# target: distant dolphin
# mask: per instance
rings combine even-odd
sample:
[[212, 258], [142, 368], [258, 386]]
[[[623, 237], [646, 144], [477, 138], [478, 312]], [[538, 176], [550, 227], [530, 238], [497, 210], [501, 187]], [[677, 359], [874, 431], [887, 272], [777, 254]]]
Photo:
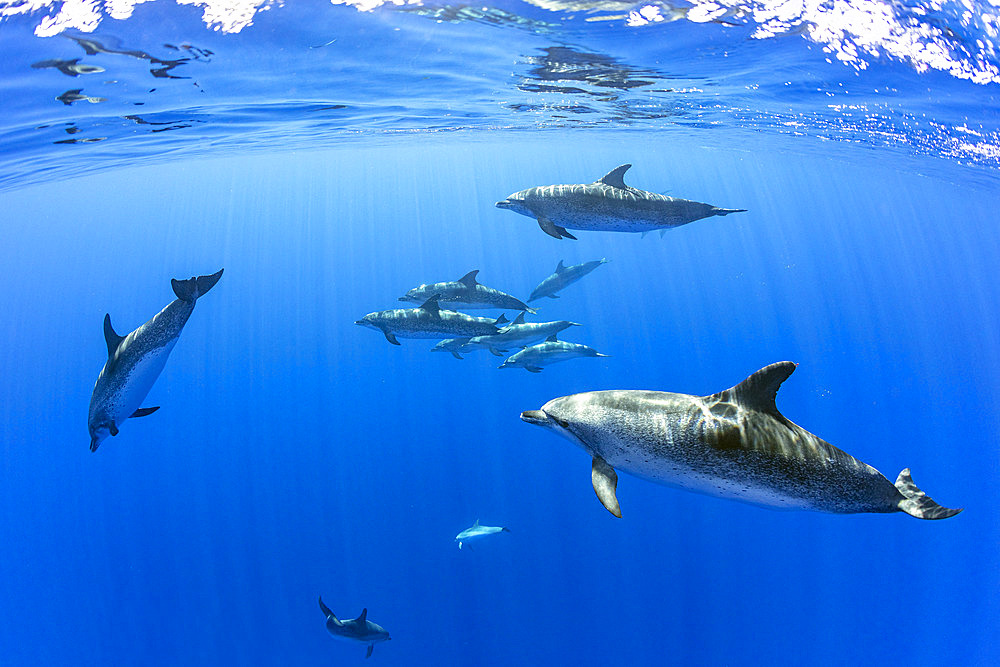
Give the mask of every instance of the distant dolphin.
[[780, 385], [797, 367], [788, 361], [769, 365], [728, 390], [708, 396], [629, 390], [587, 392], [554, 399], [540, 409], [521, 413], [521, 420], [553, 430], [592, 455], [592, 484], [601, 503], [616, 517], [622, 516], [616, 495], [617, 469], [660, 484], [784, 510], [800, 509], [836, 513], [888, 513], [902, 511], [921, 519], [944, 519], [962, 511], [939, 506], [914, 485], [908, 468], [901, 472], [894, 486], [876, 470], [789, 421], [775, 407], [775, 396]]
[[389, 342], [394, 345], [401, 345], [396, 338], [433, 339], [467, 337], [498, 333], [498, 325], [507, 323], [507, 319], [502, 315], [496, 319], [475, 317], [454, 311], [441, 309], [436, 295], [430, 298], [418, 308], [385, 310], [368, 314], [354, 323], [381, 331]]
[[477, 282], [478, 270], [473, 270], [458, 280], [421, 285], [408, 291], [399, 301], [421, 303], [431, 296], [438, 295], [440, 303], [454, 308], [475, 309], [519, 310], [534, 313], [537, 312], [518, 299], [501, 291], [488, 287]]
[[478, 518], [473, 525], [473, 526], [462, 531], [455, 537], [459, 549], [463, 549], [463, 544], [478, 539], [503, 532], [511, 532], [507, 527], [499, 527], [480, 525]]
[[517, 192], [496, 203], [496, 207], [510, 210], [529, 217], [536, 218], [541, 229], [554, 238], [577, 238], [567, 232], [566, 228], [595, 231], [639, 232], [676, 227], [707, 217], [720, 216], [746, 211], [742, 209], [726, 209], [689, 200], [680, 199], [632, 188], [624, 183], [623, 176], [632, 165], [626, 164], [616, 168], [599, 180], [590, 184], [558, 185], [535, 187]]
[[580, 326], [579, 324], [565, 320], [534, 323], [525, 323], [524, 314], [520, 313], [514, 321], [503, 328], [495, 335], [471, 337], [463, 347], [463, 351], [470, 352], [479, 349], [487, 349], [496, 356], [505, 356], [509, 349], [524, 347], [542, 341], [572, 326]]
[[533, 373], [540, 373], [545, 365], [582, 357], [609, 357], [610, 355], [600, 353], [590, 347], [585, 345], [561, 341], [554, 334], [546, 338], [545, 342], [527, 347], [506, 359], [498, 368], [521, 367]]
[[561, 259], [558, 264], [554, 273], [543, 280], [533, 291], [529, 297], [528, 302], [544, 297], [553, 298], [560, 298], [555, 294], [577, 281], [604, 263], [609, 262], [605, 257], [600, 260], [590, 261], [566, 267]]
[[95, 451], [106, 437], [118, 435], [120, 425], [129, 417], [143, 417], [155, 411], [160, 407], [140, 408], [141, 404], [159, 375], [185, 324], [193, 311], [197, 299], [209, 291], [218, 282], [223, 272], [221, 268], [217, 273], [183, 280], [172, 280], [171, 284], [177, 298], [151, 319], [123, 338], [113, 330], [109, 313], [104, 318], [104, 332], [109, 356], [96, 382], [90, 403], [88, 425], [91, 438], [90, 451]]
[[388, 632], [377, 624], [367, 620], [367, 609], [366, 607], [356, 619], [339, 620], [323, 602], [320, 595], [319, 605], [326, 618], [326, 628], [335, 638], [355, 641], [367, 644], [366, 658], [371, 657], [375, 643], [391, 640]]

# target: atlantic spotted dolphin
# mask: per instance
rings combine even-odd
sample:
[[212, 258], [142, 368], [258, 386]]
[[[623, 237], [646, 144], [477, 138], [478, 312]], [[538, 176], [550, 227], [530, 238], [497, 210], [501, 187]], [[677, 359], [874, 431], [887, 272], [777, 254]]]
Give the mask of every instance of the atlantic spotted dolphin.
[[511, 531], [506, 527], [481, 525], [477, 518], [473, 526], [462, 531], [454, 537], [459, 549], [462, 549], [464, 544], [487, 536]]
[[517, 310], [535, 313], [528, 305], [513, 296], [478, 283], [477, 278], [479, 270], [473, 270], [456, 281], [449, 281], [430, 284], [423, 284], [408, 291], [399, 301], [420, 303], [432, 296], [438, 295], [440, 303], [454, 308], [479, 309]]
[[962, 511], [939, 506], [913, 483], [909, 469], [903, 469], [894, 484], [871, 467], [789, 421], [776, 409], [775, 396], [782, 382], [796, 369], [795, 363], [785, 361], [765, 367], [730, 389], [708, 396], [629, 390], [587, 392], [554, 399], [538, 410], [522, 412], [521, 420], [553, 431], [581, 447], [592, 456], [592, 484], [601, 503], [616, 517], [622, 516], [616, 494], [618, 470], [664, 485], [784, 510], [808, 510], [835, 513], [889, 513], [901, 511], [920, 519], [944, 519]]
[[517, 318], [494, 335], [473, 337], [466, 342], [461, 351], [469, 352], [479, 349], [487, 349], [496, 356], [505, 356], [510, 349], [521, 348], [547, 339], [572, 326], [581, 326], [577, 323], [563, 320], [546, 322], [530, 323], [524, 321], [524, 313], [520, 313]]
[[529, 302], [544, 297], [555, 299], [559, 297], [555, 294], [574, 283], [601, 265], [609, 261], [605, 258], [566, 267], [561, 259], [559, 262], [554, 273], [547, 277], [536, 287], [528, 298]]
[[533, 373], [538, 373], [542, 371], [544, 366], [559, 362], [577, 358], [610, 357], [588, 346], [570, 342], [558, 341], [556, 333], [546, 338], [544, 342], [526, 347], [505, 360], [498, 368], [521, 367]]
[[339, 620], [334, 614], [323, 602], [320, 595], [318, 604], [326, 618], [326, 628], [335, 638], [351, 640], [367, 644], [366, 658], [371, 657], [375, 643], [391, 640], [388, 632], [384, 628], [377, 624], [367, 620], [367, 609], [366, 607], [356, 619]]
[[590, 231], [643, 232], [680, 226], [703, 218], [741, 212], [746, 209], [728, 209], [636, 189], [625, 184], [622, 176], [632, 165], [626, 164], [616, 168], [595, 183], [535, 187], [516, 192], [495, 205], [536, 219], [541, 229], [554, 238], [576, 238], [566, 228]]
[[94, 452], [108, 435], [116, 436], [126, 418], [146, 416], [160, 407], [140, 408], [141, 404], [164, 367], [166, 361], [194, 308], [197, 299], [209, 291], [222, 278], [222, 269], [211, 275], [171, 281], [173, 290], [177, 298], [143, 325], [125, 336], [119, 336], [112, 327], [110, 315], [106, 314], [104, 321], [104, 331], [108, 352], [108, 358], [96, 382], [90, 404], [88, 424], [91, 438], [90, 451]]
[[418, 308], [404, 309], [394, 309], [370, 313], [354, 323], [358, 325], [368, 327], [382, 332], [389, 343], [400, 346], [397, 338], [434, 339], [468, 337], [493, 334], [499, 332], [498, 325], [508, 322], [504, 315], [496, 319], [475, 317], [466, 314], [440, 308], [437, 295], [430, 298]]

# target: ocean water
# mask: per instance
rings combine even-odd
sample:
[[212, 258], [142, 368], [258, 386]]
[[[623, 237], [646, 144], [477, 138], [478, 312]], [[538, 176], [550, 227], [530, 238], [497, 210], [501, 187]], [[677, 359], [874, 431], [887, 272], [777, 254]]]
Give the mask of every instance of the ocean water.
[[[47, 1], [0, 3], [0, 379], [0, 665], [857, 665], [993, 665], [1000, 661], [1000, 448], [1000, 225], [1000, 80], [996, 2], [520, 2], [495, 4]], [[790, 419], [893, 478], [904, 467], [934, 500], [966, 511], [947, 521], [918, 521], [908, 516], [781, 512], [676, 490], [620, 473], [618, 520], [594, 498], [586, 452], [518, 418], [556, 396], [614, 387], [712, 394], [781, 359], [800, 364], [778, 393], [777, 406]], [[528, 318], [580, 322], [561, 336], [612, 356], [566, 361], [533, 375], [480, 351], [459, 361], [418, 339], [397, 346], [353, 322], [371, 311], [404, 306], [396, 298], [420, 283], [453, 280], [476, 268], [481, 282], [523, 298], [557, 266], [604, 257], [609, 261]], [[493, 206], [513, 191], [537, 185], [592, 182], [624, 162], [632, 186], [748, 212], [698, 221], [660, 235], [577, 232], [578, 241], [552, 239], [531, 220]], [[106, 355], [101, 319], [109, 312], [119, 334], [135, 329], [174, 298], [169, 281], [224, 269], [226, 274], [199, 303], [144, 405], [163, 406], [88, 452], [87, 406]], [[363, 645], [333, 641], [315, 600], [319, 594], [341, 619], [367, 614], [391, 633], [366, 664]], [[476, 520], [511, 529], [459, 551], [453, 537]]]

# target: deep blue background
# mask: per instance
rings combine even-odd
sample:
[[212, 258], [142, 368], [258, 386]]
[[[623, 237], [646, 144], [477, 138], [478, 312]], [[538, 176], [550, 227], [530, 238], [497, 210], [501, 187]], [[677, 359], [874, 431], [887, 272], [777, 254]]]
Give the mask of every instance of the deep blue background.
[[[714, 149], [680, 136], [569, 133], [411, 138], [334, 150], [187, 162], [104, 173], [0, 194], [5, 221], [0, 253], [0, 434], [4, 453], [0, 475], [0, 662], [7, 664], [362, 664], [364, 648], [331, 641], [315, 601], [319, 593], [340, 617], [353, 617], [364, 607], [394, 638], [376, 649], [371, 664], [993, 664], [1000, 658], [997, 491], [1000, 312], [995, 187], [965, 184], [963, 167], [934, 163], [935, 178], [917, 175], [912, 162], [860, 149], [831, 160], [817, 148], [792, 153], [780, 141]], [[777, 396], [783, 414], [890, 476], [910, 466], [918, 485], [943, 504], [968, 509], [948, 522], [921, 522], [904, 515], [841, 516], [778, 512], [677, 491], [622, 475], [618, 488], [624, 519], [609, 515], [592, 494], [588, 455], [517, 417], [554, 397], [591, 389], [644, 388], [704, 394], [727, 388], [761, 366], [784, 358], [801, 364]], [[499, 360], [483, 352], [461, 361], [428, 351], [433, 341], [406, 341], [398, 348], [352, 322], [369, 311], [393, 307], [407, 288], [481, 269], [481, 282], [523, 296], [556, 266], [604, 257], [612, 261], [540, 308], [540, 317], [582, 322], [565, 336], [613, 356], [558, 364], [537, 375], [495, 368]], [[592, 181], [624, 161], [635, 165], [625, 180], [637, 187], [750, 211], [674, 229], [663, 238], [585, 232], [577, 242], [549, 239], [530, 219], [493, 208], [493, 202], [525, 186]], [[136, 328], [173, 298], [168, 281], [222, 268], [226, 275], [199, 304], [146, 404], [164, 407], [89, 453], [86, 421], [88, 398], [105, 358], [101, 319], [109, 311], [120, 333]], [[478, 519], [513, 531], [458, 552], [452, 536]]]

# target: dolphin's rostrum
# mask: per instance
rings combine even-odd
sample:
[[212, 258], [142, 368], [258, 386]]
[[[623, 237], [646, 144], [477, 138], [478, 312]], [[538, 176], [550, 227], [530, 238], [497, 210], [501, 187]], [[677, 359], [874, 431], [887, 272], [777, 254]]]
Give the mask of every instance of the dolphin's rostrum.
[[720, 208], [712, 205], [668, 196], [637, 189], [624, 184], [623, 176], [632, 165], [626, 164], [616, 168], [595, 183], [533, 187], [514, 193], [495, 205], [536, 219], [541, 229], [554, 238], [575, 238], [567, 229], [598, 231], [643, 232], [680, 226], [707, 217], [728, 215], [746, 210]]
[[363, 609], [360, 615], [356, 619], [339, 620], [329, 608], [325, 605], [320, 595], [318, 602], [321, 610], [326, 618], [326, 628], [336, 638], [349, 640], [367, 644], [366, 658], [371, 657], [375, 643], [391, 640], [389, 634], [384, 628], [377, 624], [367, 620], [367, 608]]
[[113, 330], [109, 313], [104, 318], [104, 333], [107, 345], [108, 358], [95, 384], [90, 404], [88, 423], [91, 438], [90, 451], [95, 451], [106, 437], [117, 435], [122, 424], [128, 417], [143, 417], [155, 411], [160, 407], [140, 408], [141, 404], [159, 375], [185, 324], [193, 311], [197, 299], [209, 291], [218, 282], [223, 272], [221, 268], [216, 274], [171, 281], [173, 290], [177, 298], [151, 319], [126, 336], [120, 336]]
[[875, 469], [787, 420], [774, 405], [778, 388], [797, 366], [788, 361], [768, 365], [732, 388], [709, 396], [629, 390], [587, 392], [554, 399], [538, 410], [522, 412], [521, 420], [552, 430], [580, 446], [592, 456], [592, 483], [599, 500], [614, 516], [622, 516], [616, 496], [617, 469], [661, 484], [780, 509], [798, 509], [837, 513], [889, 513], [901, 511], [921, 519], [944, 519], [961, 512], [937, 504], [913, 484], [909, 469], [902, 470], [894, 485]]

